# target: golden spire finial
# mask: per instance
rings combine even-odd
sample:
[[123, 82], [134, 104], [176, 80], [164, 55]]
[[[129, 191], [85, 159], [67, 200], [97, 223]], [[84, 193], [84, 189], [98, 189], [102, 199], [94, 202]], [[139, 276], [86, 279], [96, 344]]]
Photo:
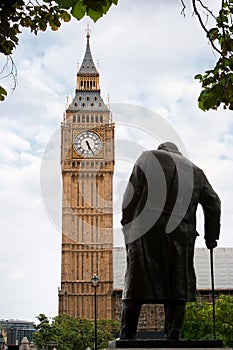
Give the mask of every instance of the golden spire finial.
[[87, 27], [85, 31], [86, 31], [87, 35], [86, 36], [88, 39], [90, 37], [91, 29], [90, 31], [89, 23], [87, 23]]

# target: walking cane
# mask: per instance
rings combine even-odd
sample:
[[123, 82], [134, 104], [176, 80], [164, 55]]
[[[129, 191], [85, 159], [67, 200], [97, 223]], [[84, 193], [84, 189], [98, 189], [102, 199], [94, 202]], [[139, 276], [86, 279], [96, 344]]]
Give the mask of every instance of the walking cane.
[[211, 273], [211, 277], [212, 293], [212, 298], [213, 314], [213, 318], [214, 334], [214, 341], [216, 338], [216, 328], [215, 311], [215, 298], [214, 281], [214, 276], [213, 259], [213, 248], [211, 248], [210, 251], [210, 259]]

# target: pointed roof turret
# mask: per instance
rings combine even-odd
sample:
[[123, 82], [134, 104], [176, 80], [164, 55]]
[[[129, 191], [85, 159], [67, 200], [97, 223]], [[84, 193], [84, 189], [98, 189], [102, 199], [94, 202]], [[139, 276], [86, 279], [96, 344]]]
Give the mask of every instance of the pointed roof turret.
[[74, 99], [71, 103], [67, 108], [67, 112], [75, 112], [79, 111], [94, 112], [102, 112], [109, 111], [108, 106], [104, 102], [100, 94], [99, 73], [96, 68], [91, 54], [89, 39], [90, 39], [90, 30], [88, 25], [87, 28], [87, 36], [86, 34], [87, 40], [86, 49], [83, 61], [81, 66], [77, 74], [77, 79], [75, 95]]
[[81, 75], [98, 75], [99, 77], [99, 74], [96, 68], [91, 54], [90, 43], [90, 32], [89, 25], [87, 25], [87, 30], [86, 28], [87, 33], [86, 37], [87, 39], [86, 50], [83, 61], [77, 74], [78, 76]]

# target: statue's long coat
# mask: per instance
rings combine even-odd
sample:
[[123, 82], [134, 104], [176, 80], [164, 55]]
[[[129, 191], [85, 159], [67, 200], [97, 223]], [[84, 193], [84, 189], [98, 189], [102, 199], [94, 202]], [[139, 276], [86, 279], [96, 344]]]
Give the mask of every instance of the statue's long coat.
[[123, 293], [123, 299], [130, 299], [139, 300], [143, 303], [162, 303], [169, 300], [194, 301], [196, 290], [196, 278], [193, 264], [194, 246], [197, 235], [196, 228], [196, 210], [199, 202], [203, 207], [205, 226], [205, 239], [211, 241], [219, 239], [220, 221], [220, 200], [208, 181], [203, 171], [188, 160], [177, 151], [156, 150], [143, 152], [137, 161], [132, 172], [128, 185], [124, 194], [122, 223], [124, 232], [127, 252], [127, 268], [125, 278], [125, 285]]

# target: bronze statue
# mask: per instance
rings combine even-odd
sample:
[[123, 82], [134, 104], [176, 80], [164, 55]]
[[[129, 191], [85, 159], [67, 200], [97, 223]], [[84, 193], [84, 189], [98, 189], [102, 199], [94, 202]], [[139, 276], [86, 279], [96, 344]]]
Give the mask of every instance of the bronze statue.
[[179, 339], [185, 312], [185, 302], [194, 301], [196, 294], [196, 280], [193, 262], [195, 240], [198, 235], [196, 228], [196, 211], [199, 203], [203, 207], [205, 226], [205, 241], [208, 249], [215, 248], [219, 237], [220, 227], [220, 199], [209, 183], [203, 171], [181, 154], [176, 145], [170, 142], [159, 145], [158, 150], [144, 151], [135, 164], [124, 195], [122, 209], [123, 213], [121, 222], [123, 227], [127, 253], [127, 266], [123, 296], [122, 325], [120, 339], [135, 339], [141, 304], [164, 304], [165, 318], [165, 324], [164, 331], [166, 339]]

